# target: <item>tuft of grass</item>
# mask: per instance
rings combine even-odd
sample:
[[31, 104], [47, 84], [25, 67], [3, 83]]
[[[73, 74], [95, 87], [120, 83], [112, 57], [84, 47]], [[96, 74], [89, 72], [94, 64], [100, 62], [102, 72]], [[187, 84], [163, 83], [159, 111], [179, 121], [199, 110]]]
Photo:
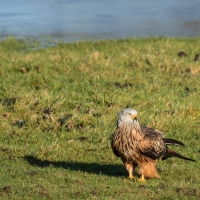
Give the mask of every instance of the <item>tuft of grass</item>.
[[71, 44], [62, 43], [52, 47], [37, 49], [38, 43], [31, 44], [26, 41], [10, 38], [0, 42], [0, 119], [1, 123], [0, 146], [1, 165], [0, 194], [1, 199], [139, 199], [199, 199], [200, 169], [199, 162], [195, 163], [173, 158], [158, 164], [158, 171], [163, 179], [150, 179], [145, 183], [141, 183], [136, 180], [130, 181], [126, 179], [127, 173], [119, 158], [115, 157], [110, 147], [110, 137], [115, 129], [117, 115], [124, 107], [134, 107], [139, 113], [139, 120], [141, 124], [155, 128], [165, 132], [166, 137], [177, 139], [186, 144], [185, 148], [172, 147], [177, 151], [198, 161], [200, 153], [200, 128], [199, 124], [200, 118], [200, 60], [198, 60], [200, 38], [177, 39], [161, 38], [132, 39], [85, 42], [79, 42]]

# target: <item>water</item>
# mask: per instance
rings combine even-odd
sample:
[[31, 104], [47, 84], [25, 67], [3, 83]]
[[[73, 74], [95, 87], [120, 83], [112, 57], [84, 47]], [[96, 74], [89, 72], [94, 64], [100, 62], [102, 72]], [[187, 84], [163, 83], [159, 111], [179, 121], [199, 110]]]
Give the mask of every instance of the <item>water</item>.
[[200, 1], [198, 0], [144, 0], [100, 0], [41, 0], [0, 0], [0, 39], [11, 35], [20, 38], [33, 37], [40, 38], [50, 38], [62, 40], [69, 42], [80, 40], [106, 39], [110, 38], [141, 37], [161, 36], [178, 37], [198, 37], [200, 34]]

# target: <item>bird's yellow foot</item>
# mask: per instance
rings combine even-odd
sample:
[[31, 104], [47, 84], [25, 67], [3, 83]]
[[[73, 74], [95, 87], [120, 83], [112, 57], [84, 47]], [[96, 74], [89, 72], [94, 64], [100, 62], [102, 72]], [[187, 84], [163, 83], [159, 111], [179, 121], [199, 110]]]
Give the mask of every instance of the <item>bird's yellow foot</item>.
[[145, 177], [144, 179], [144, 175], [143, 174], [139, 180], [141, 182], [146, 182]]
[[130, 175], [129, 174], [128, 178], [124, 179], [124, 183], [125, 182], [129, 181], [135, 178], [134, 176]]
[[131, 174], [130, 173], [128, 179], [130, 180], [136, 178]]

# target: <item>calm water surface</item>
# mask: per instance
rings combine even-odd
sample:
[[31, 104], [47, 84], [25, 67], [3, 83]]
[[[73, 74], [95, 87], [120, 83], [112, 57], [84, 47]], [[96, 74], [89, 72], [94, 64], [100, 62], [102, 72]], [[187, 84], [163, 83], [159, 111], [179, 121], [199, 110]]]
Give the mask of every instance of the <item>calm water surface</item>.
[[195, 37], [200, 36], [200, 0], [140, 0], [100, 0], [41, 0], [0, 0], [0, 37], [1, 39], [11, 35], [20, 38], [29, 37], [44, 38], [48, 37], [56, 39], [60, 39], [68, 42], [80, 40], [105, 39], [110, 38], [141, 37], [161, 36], [178, 37]]

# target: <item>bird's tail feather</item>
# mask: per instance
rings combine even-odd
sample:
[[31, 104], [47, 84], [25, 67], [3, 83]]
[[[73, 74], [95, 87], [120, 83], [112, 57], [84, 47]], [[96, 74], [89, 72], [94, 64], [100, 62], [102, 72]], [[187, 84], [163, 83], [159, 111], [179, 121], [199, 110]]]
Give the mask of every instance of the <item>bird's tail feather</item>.
[[188, 160], [196, 162], [195, 160], [185, 157], [180, 154], [176, 152], [171, 149], [169, 149], [168, 147], [167, 152], [163, 158], [161, 159], [164, 160], [171, 157], [177, 157], [181, 159]]
[[181, 146], [185, 146], [183, 143], [177, 140], [173, 139], [166, 138], [162, 138], [165, 144], [168, 145], [172, 145]]

